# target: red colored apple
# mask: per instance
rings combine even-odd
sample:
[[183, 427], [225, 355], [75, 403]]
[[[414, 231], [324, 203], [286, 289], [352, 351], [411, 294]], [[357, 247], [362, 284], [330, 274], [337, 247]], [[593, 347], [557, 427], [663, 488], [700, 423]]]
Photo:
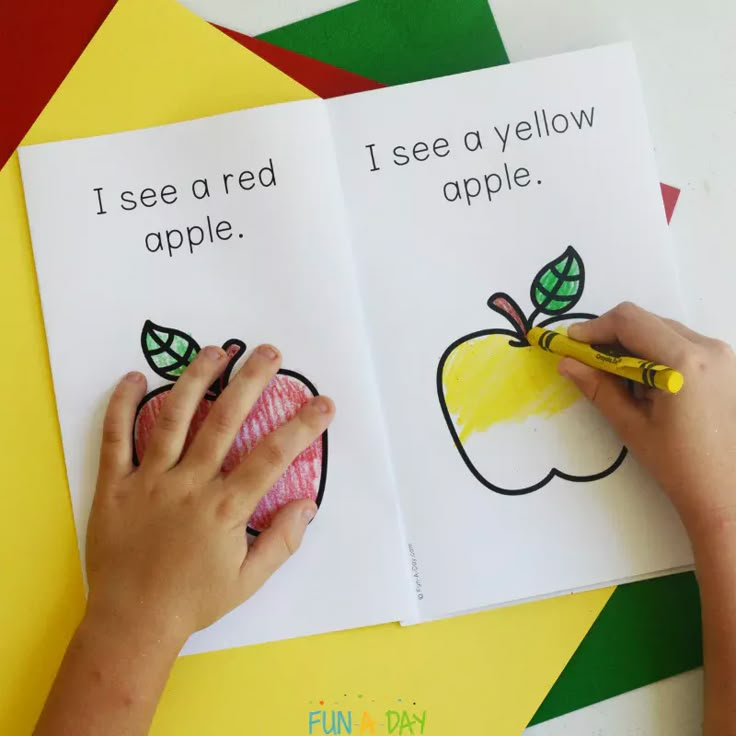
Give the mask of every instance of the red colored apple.
[[[249, 453], [262, 438], [295, 416], [299, 409], [319, 392], [307, 378], [291, 370], [281, 369], [262, 393], [243, 423], [227, 455], [222, 467], [223, 472], [228, 473]], [[256, 535], [269, 526], [273, 517], [280, 508], [294, 500], [309, 498], [319, 506], [323, 497], [327, 465], [327, 431], [293, 461], [286, 471], [262, 499], [248, 522], [248, 531]], [[175, 381], [199, 351], [197, 343], [186, 333], [156, 325], [149, 320], [144, 325], [141, 337], [143, 351], [149, 364], [157, 374], [170, 381]], [[148, 393], [141, 402], [136, 415], [134, 427], [134, 461], [137, 466], [145, 453], [145, 449], [156, 419], [173, 384], [169, 383]], [[222, 345], [228, 356], [228, 364], [219, 380], [212, 385], [196, 410], [185, 443], [186, 449], [205, 420], [214, 402], [227, 385], [235, 365], [247, 348], [241, 340], [231, 339]]]

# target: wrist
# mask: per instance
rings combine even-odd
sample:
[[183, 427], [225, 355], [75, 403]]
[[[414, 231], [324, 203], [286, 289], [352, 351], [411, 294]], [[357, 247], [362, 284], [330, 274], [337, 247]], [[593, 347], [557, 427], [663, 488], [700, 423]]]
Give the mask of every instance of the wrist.
[[84, 616], [77, 633], [88, 639], [117, 648], [124, 649], [132, 653], [139, 652], [148, 656], [157, 656], [164, 660], [175, 659], [189, 636], [176, 621], [172, 621], [163, 616], [142, 608], [129, 610], [119, 606], [110, 605], [91, 596], [88, 602]]
[[684, 521], [690, 538], [694, 553], [697, 573], [702, 585], [704, 578], [725, 579], [736, 581], [736, 512], [729, 510], [700, 517], [692, 517]]
[[685, 526], [695, 551], [704, 549], [736, 546], [736, 508], [729, 508], [696, 513], [681, 514]]

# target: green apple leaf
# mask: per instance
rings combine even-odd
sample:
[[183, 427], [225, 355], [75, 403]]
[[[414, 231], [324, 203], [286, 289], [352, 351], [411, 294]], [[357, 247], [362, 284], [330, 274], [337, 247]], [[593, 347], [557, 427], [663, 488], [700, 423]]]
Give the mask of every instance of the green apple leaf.
[[579, 254], [573, 247], [569, 246], [562, 255], [544, 266], [536, 275], [531, 285], [531, 299], [536, 308], [536, 312], [551, 315], [563, 314], [572, 308], [579, 300], [583, 292], [585, 272], [583, 262]]
[[179, 330], [160, 326], [147, 319], [141, 332], [141, 344], [144, 355], [150, 367], [161, 377], [170, 381], [175, 381], [198, 354], [200, 347], [196, 341], [189, 335]]

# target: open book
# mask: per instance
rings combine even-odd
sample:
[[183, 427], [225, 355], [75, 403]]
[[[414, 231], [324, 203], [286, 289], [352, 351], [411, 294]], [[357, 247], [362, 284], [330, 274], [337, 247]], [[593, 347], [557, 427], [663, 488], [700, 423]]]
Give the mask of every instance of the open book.
[[[527, 327], [586, 319], [626, 299], [674, 316], [682, 309], [633, 54], [629, 46], [613, 46], [324, 101], [316, 100], [242, 111], [165, 127], [23, 148], [22, 171], [72, 499], [81, 552], [96, 470], [101, 418], [110, 390], [126, 370], [146, 371], [150, 393], [137, 418], [136, 453], [144, 452], [146, 422], [200, 345], [225, 344], [236, 371], [247, 350], [265, 340], [281, 347], [285, 367], [272, 391], [293, 392], [295, 404], [318, 391], [334, 397], [338, 415], [329, 429], [280, 483], [282, 497], [297, 489], [321, 503], [301, 549], [252, 600], [188, 642], [187, 653], [398, 620], [415, 622], [679, 569], [692, 563], [688, 542], [673, 509], [587, 402], [555, 372], [555, 359], [524, 342]], [[249, 522], [254, 533], [269, 523], [265, 506]]]

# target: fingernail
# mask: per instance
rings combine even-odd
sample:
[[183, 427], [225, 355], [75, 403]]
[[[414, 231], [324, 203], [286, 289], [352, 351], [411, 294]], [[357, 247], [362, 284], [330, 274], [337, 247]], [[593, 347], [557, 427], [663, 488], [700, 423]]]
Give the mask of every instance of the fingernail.
[[214, 346], [209, 346], [204, 349], [204, 352], [207, 358], [214, 361], [219, 361], [223, 357], [224, 353], [222, 349]]
[[331, 404], [329, 400], [324, 397], [320, 396], [312, 399], [312, 405], [315, 409], [321, 413], [326, 414], [331, 411]]
[[311, 506], [303, 509], [301, 513], [302, 514], [302, 518], [305, 524], [307, 524], [313, 520], [316, 514], [317, 510], [316, 504]]
[[139, 372], [133, 371], [125, 375], [125, 380], [130, 382], [137, 383], [143, 379], [143, 375]]
[[270, 360], [274, 360], [278, 357], [279, 353], [273, 346], [269, 345], [260, 345], [257, 350], [259, 354]]

